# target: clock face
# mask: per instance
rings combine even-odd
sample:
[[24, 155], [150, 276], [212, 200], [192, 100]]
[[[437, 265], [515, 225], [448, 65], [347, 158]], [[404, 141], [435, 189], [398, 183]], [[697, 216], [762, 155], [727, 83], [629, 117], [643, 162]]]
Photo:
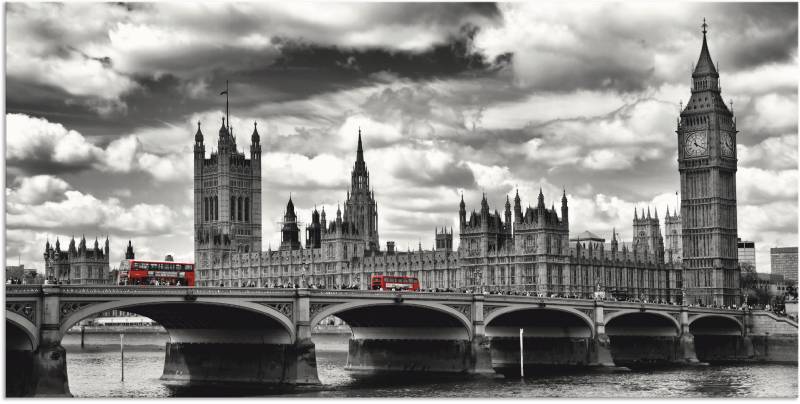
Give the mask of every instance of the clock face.
[[693, 157], [706, 155], [708, 150], [707, 145], [707, 137], [705, 131], [694, 132], [688, 133], [685, 139], [684, 148], [684, 153], [686, 157]]
[[730, 157], [734, 155], [735, 148], [735, 144], [733, 138], [731, 134], [727, 132], [722, 132], [720, 140], [721, 146], [721, 151], [722, 155]]

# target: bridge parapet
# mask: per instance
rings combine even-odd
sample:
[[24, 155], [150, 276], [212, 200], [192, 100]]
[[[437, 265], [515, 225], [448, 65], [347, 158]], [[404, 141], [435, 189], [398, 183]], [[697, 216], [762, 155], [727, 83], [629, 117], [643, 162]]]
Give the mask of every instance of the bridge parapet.
[[7, 285], [5, 290], [6, 296], [39, 296], [42, 292], [42, 287], [37, 285], [38, 286], [24, 285]]
[[443, 300], [471, 300], [474, 294], [454, 293], [420, 292], [390, 291], [360, 290], [343, 290], [321, 289], [307, 289], [312, 297], [323, 296], [333, 296], [339, 298], [355, 297], [353, 298], [375, 297], [385, 299], [399, 295], [404, 298], [430, 299]]

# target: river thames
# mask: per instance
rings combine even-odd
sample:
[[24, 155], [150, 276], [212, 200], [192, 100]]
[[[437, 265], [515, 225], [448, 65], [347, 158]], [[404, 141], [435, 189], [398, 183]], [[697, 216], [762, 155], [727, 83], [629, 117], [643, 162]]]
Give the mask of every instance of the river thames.
[[277, 390], [254, 393], [211, 391], [169, 387], [159, 380], [163, 368], [165, 335], [128, 335], [126, 339], [125, 364], [125, 382], [120, 381], [120, 355], [117, 335], [87, 335], [86, 346], [81, 350], [79, 335], [67, 335], [63, 343], [67, 351], [68, 376], [71, 392], [76, 397], [168, 397], [222, 395], [263, 395], [293, 397], [481, 397], [504, 398], [553, 397], [575, 398], [604, 397], [675, 398], [704, 397], [797, 397], [797, 364], [744, 364], [633, 370], [629, 372], [615, 373], [576, 372], [530, 376], [522, 380], [504, 379], [437, 380], [427, 377], [422, 380], [396, 379], [364, 379], [352, 377], [344, 368], [347, 356], [347, 335], [337, 334], [315, 335], [319, 379], [324, 386], [289, 390]]

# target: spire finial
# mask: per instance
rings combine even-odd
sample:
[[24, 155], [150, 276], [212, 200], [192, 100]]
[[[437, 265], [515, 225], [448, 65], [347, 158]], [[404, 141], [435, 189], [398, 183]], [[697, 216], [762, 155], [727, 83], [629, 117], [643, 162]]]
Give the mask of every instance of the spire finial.
[[707, 19], [703, 18], [703, 24], [701, 26], [702, 28], [702, 32], [704, 35], [705, 36], [707, 32], [708, 23], [707, 25], [706, 20]]

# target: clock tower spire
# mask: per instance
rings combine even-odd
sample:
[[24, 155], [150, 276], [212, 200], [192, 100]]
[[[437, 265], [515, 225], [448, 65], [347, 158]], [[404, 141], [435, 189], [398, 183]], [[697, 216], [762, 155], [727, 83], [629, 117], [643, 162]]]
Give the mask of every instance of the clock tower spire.
[[736, 124], [732, 113], [722, 99], [718, 71], [711, 58], [707, 42], [708, 25], [704, 20], [702, 26], [703, 39], [699, 58], [692, 75], [691, 97], [681, 112], [677, 132], [679, 151], [678, 158], [680, 177], [683, 256], [683, 282], [689, 303], [699, 304], [738, 305], [740, 298], [737, 250], [736, 159]]

